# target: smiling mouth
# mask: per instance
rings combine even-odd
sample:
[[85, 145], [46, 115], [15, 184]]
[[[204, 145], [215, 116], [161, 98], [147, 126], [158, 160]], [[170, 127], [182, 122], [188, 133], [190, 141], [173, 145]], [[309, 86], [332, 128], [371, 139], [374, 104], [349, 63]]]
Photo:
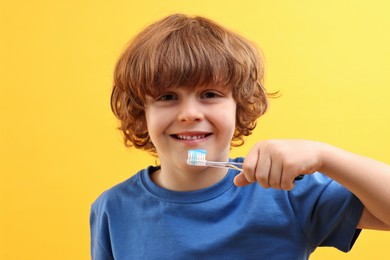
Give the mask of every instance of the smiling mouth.
[[212, 135], [210, 134], [205, 134], [191, 135], [177, 134], [175, 135], [171, 135], [175, 138], [181, 140], [195, 140], [202, 139], [206, 137]]

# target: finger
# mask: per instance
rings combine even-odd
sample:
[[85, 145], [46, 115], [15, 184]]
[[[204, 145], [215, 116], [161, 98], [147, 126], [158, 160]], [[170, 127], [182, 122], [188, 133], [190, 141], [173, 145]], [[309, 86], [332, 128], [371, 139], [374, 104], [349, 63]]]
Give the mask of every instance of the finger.
[[256, 169], [258, 166], [258, 162], [260, 154], [260, 152], [257, 145], [250, 150], [245, 159], [243, 163], [243, 174], [248, 182], [251, 183], [256, 182], [256, 178], [255, 175]]
[[246, 178], [244, 173], [239, 173], [239, 174], [235, 176], [234, 180], [234, 184], [239, 187], [247, 186], [248, 185], [254, 183], [249, 181], [248, 182], [247, 178]]
[[295, 176], [291, 170], [287, 168], [283, 170], [281, 181], [281, 189], [286, 190], [291, 190], [294, 188], [295, 184], [295, 180], [294, 176]]
[[283, 165], [281, 160], [279, 157], [275, 157], [271, 159], [271, 164], [269, 176], [269, 180], [268, 180], [270, 187], [274, 188], [275, 189], [281, 189], [281, 183], [283, 174]]
[[262, 187], [266, 188], [270, 188], [269, 178], [271, 166], [272, 164], [271, 159], [269, 155], [266, 151], [262, 151], [258, 161], [258, 166], [256, 167], [255, 176], [256, 180]]

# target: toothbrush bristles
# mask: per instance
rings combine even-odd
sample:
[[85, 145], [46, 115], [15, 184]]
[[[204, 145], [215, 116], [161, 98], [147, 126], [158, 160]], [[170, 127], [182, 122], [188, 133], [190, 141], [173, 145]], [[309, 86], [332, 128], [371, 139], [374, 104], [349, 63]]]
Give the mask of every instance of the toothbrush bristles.
[[200, 166], [205, 166], [206, 164], [206, 157], [207, 151], [201, 149], [198, 149], [194, 150], [188, 150], [187, 164], [189, 165]]

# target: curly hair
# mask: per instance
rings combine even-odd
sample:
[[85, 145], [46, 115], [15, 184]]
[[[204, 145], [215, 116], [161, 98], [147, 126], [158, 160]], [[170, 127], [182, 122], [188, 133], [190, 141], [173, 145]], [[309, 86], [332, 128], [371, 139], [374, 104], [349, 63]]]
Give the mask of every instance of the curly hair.
[[253, 43], [209, 19], [197, 16], [193, 17], [182, 14], [174, 14], [152, 24], [139, 33], [130, 43], [124, 51], [117, 62], [114, 73], [114, 81], [111, 99], [111, 109], [120, 122], [119, 130], [123, 132], [125, 146], [143, 149], [156, 156], [156, 150], [149, 136], [144, 112], [146, 96], [156, 96], [169, 87], [194, 88], [198, 86], [217, 85], [223, 86], [231, 89], [233, 97], [237, 104], [236, 119], [236, 127], [230, 146], [241, 146], [244, 142], [243, 137], [250, 135], [256, 126], [256, 121], [268, 108], [268, 94], [263, 86], [264, 70], [263, 58], [260, 52]]

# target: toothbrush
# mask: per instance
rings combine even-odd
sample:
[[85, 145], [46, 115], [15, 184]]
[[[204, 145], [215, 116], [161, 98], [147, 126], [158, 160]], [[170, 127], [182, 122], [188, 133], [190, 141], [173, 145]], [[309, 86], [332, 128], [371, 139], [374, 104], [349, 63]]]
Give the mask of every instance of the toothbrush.
[[221, 162], [207, 161], [206, 158], [207, 151], [202, 149], [197, 149], [193, 150], [188, 150], [188, 154], [187, 163], [188, 165], [199, 166], [207, 166], [221, 168], [229, 168], [234, 169], [239, 171], [243, 171], [242, 167], [242, 163], [234, 162]]
[[[234, 162], [225, 162], [207, 161], [206, 158], [207, 151], [202, 149], [196, 149], [194, 150], [188, 150], [187, 164], [189, 165], [198, 166], [205, 166], [221, 168], [229, 168], [240, 171], [241, 172], [243, 171], [242, 167], [242, 163]], [[304, 175], [302, 174], [295, 178], [296, 181], [303, 179]]]

